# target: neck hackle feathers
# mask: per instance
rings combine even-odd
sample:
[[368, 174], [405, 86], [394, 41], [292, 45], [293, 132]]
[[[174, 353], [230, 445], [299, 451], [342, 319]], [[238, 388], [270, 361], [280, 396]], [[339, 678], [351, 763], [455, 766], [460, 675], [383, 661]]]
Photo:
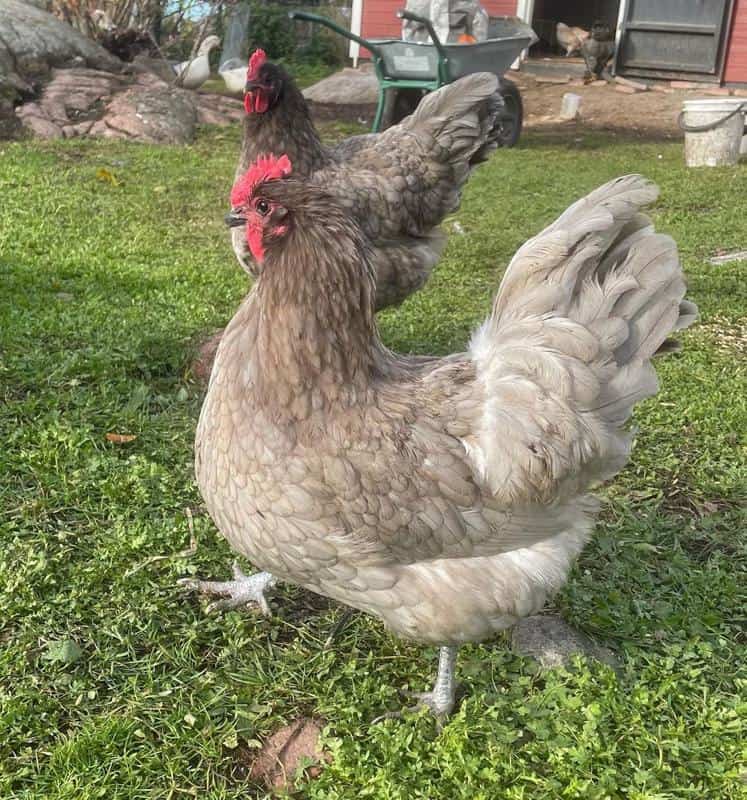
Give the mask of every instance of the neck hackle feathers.
[[255, 190], [257, 186], [268, 181], [281, 179], [289, 175], [292, 170], [292, 163], [286, 154], [277, 157], [271, 154], [258, 157], [244, 174], [233, 186], [230, 197], [232, 207], [239, 207], [245, 204]]

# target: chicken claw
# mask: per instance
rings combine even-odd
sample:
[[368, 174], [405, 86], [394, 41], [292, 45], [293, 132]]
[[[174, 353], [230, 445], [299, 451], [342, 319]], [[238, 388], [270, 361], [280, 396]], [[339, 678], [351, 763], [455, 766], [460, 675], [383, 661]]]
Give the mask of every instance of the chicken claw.
[[277, 578], [267, 572], [260, 572], [249, 575], [244, 574], [236, 562], [233, 563], [233, 580], [225, 581], [207, 581], [190, 578], [182, 578], [177, 582], [189, 590], [197, 591], [202, 594], [216, 595], [221, 598], [209, 604], [206, 609], [208, 613], [219, 610], [231, 609], [257, 603], [263, 616], [270, 616], [271, 612], [264, 592], [277, 584]]
[[445, 720], [449, 717], [455, 706], [456, 692], [455, 669], [458, 647], [453, 646], [440, 648], [438, 673], [433, 690], [429, 692], [405, 692], [406, 695], [417, 699], [415, 705], [404, 708], [400, 711], [386, 712], [373, 720], [372, 725], [385, 719], [398, 719], [409, 713], [415, 713], [425, 709], [431, 712], [435, 718], [439, 729], [443, 727]]

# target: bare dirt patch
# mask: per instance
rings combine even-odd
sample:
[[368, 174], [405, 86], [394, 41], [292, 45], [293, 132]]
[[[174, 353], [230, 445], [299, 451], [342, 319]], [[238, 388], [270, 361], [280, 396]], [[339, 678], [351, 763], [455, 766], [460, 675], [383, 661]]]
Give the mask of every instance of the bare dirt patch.
[[[656, 90], [626, 92], [625, 88], [618, 89], [619, 84], [600, 82], [586, 86], [580, 78], [572, 78], [562, 83], [544, 83], [542, 77], [523, 72], [510, 71], [505, 76], [519, 87], [524, 105], [524, 125], [527, 130], [565, 133], [569, 135], [588, 130], [612, 132], [654, 140], [675, 139], [683, 136], [676, 121], [684, 100], [705, 95], [702, 89], [672, 89], [667, 82], [661, 82]], [[311, 106], [315, 122], [354, 122], [370, 127], [375, 111], [375, 104], [338, 104], [313, 102]], [[570, 121], [559, 120], [559, 116], [563, 95], [570, 92], [580, 95], [582, 99], [579, 119]]]
[[[577, 79], [564, 83], [542, 83], [534, 76], [519, 72], [511, 72], [506, 76], [519, 86], [524, 104], [526, 129], [544, 131], [561, 131], [572, 133], [588, 130], [615, 132], [654, 140], [679, 138], [682, 134], [677, 124], [677, 117], [682, 108], [683, 100], [703, 95], [696, 90], [674, 90], [665, 85], [666, 93], [652, 90], [628, 94], [617, 91], [615, 83], [588, 85]], [[563, 95], [569, 92], [580, 95], [582, 99], [579, 119], [561, 122], [559, 115]]]
[[239, 748], [235, 757], [241, 762], [239, 773], [248, 770], [248, 780], [262, 784], [269, 789], [276, 791], [294, 787], [299, 779], [318, 777], [324, 764], [332, 760], [329, 754], [322, 750], [319, 742], [322, 724], [319, 720], [302, 717], [279, 729], [267, 739], [259, 752]]

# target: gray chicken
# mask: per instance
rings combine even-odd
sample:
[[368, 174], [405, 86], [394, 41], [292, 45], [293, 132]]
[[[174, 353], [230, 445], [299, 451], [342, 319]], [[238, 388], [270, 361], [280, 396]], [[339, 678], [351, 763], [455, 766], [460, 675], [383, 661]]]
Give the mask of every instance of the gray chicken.
[[[503, 105], [496, 76], [486, 72], [467, 76], [426, 96], [412, 115], [383, 133], [352, 136], [329, 148], [322, 143], [312, 121], [308, 104], [284, 68], [266, 60], [264, 52], [258, 49], [250, 58], [246, 87], [244, 135], [236, 175], [238, 179], [260, 155], [284, 153], [291, 159], [295, 177], [306, 178], [336, 197], [358, 223], [372, 243], [377, 309], [398, 303], [425, 283], [446, 242], [438, 226], [459, 204], [462, 189], [473, 166], [485, 160], [497, 147], [497, 115]], [[256, 266], [249, 253], [242, 230], [236, 230], [232, 237], [235, 254], [244, 268], [256, 275]]]
[[441, 718], [454, 708], [456, 653], [461, 644], [485, 639], [540, 609], [561, 586], [592, 531], [598, 506], [589, 489], [616, 474], [627, 462], [633, 437], [627, 427], [634, 404], [658, 391], [651, 359], [673, 331], [688, 327], [698, 309], [687, 300], [675, 242], [656, 232], [641, 209], [657, 197], [657, 187], [635, 174], [612, 181], [571, 206], [559, 219], [519, 249], [507, 269], [489, 317], [474, 335], [467, 352], [439, 359], [396, 356], [381, 343], [374, 318], [374, 282], [370, 248], [362, 231], [334, 196], [287, 176], [290, 166], [285, 159], [268, 159], [254, 166], [232, 191], [233, 216], [244, 221], [247, 242], [262, 267], [258, 281], [225, 331], [199, 421], [196, 439], [196, 477], [210, 515], [231, 546], [267, 572], [255, 577], [258, 603], [271, 574], [378, 617], [396, 634], [441, 648], [436, 686], [419, 700]]

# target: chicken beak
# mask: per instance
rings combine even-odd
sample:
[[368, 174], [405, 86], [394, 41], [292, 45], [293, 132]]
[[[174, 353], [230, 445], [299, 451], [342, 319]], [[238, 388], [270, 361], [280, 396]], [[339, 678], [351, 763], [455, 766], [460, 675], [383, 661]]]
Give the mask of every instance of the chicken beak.
[[224, 220], [228, 227], [235, 227], [242, 226], [246, 224], [246, 218], [242, 216], [236, 211], [232, 209], [229, 213], [225, 215]]

